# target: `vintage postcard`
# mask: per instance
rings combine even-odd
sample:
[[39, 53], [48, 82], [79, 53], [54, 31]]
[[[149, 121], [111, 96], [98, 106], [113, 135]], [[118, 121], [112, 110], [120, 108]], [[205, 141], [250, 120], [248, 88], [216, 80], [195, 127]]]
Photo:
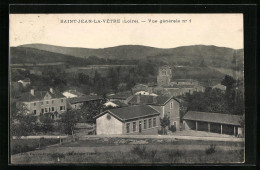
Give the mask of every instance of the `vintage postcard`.
[[110, 164], [130, 165], [135, 164], [203, 164], [207, 163], [218, 164], [237, 164], [245, 162], [245, 149], [244, 72], [243, 13], [215, 14], [148, 14], [10, 14], [10, 58], [10, 158], [11, 164]]

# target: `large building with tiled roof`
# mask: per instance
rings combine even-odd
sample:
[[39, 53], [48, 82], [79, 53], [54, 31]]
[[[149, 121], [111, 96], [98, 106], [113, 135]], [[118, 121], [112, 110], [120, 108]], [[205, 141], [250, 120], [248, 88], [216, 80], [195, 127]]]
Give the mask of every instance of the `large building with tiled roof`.
[[136, 106], [132, 106], [119, 108], [107, 110], [96, 116], [96, 131], [97, 135], [99, 135], [106, 134], [104, 135], [113, 134], [158, 134], [158, 129], [160, 126], [160, 121], [159, 117], [160, 113], [156, 110], [149, 106], [145, 105], [134, 105]]
[[20, 102], [24, 103], [27, 107], [29, 113], [36, 115], [41, 115], [47, 113], [51, 113], [51, 117], [54, 119], [59, 117], [59, 115], [67, 110], [67, 106], [66, 97], [62, 95], [63, 94], [56, 90], [55, 90], [52, 88], [51, 87], [49, 91], [36, 91], [33, 89], [30, 90], [30, 92], [23, 93], [19, 99], [19, 103]]
[[140, 95], [134, 95], [128, 102], [129, 105], [147, 105], [153, 108], [159, 112], [160, 113], [160, 117], [162, 118], [167, 115], [168, 117], [169, 115], [170, 123], [170, 124], [175, 126], [177, 130], [178, 128], [179, 130], [180, 122], [180, 114], [179, 101], [175, 98], [172, 96], [165, 96], [157, 95], [159, 96]]
[[69, 107], [69, 108], [74, 109], [80, 109], [83, 104], [88, 104], [90, 102], [100, 102], [104, 99], [103, 98], [102, 96], [94, 95], [85, 95], [83, 96], [75, 97], [71, 98], [67, 98], [68, 103]]

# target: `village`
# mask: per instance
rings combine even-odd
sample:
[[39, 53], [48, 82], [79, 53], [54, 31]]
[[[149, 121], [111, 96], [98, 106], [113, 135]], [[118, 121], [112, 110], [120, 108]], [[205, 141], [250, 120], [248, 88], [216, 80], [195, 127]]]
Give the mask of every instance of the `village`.
[[[69, 142], [90, 139], [96, 136], [98, 140], [110, 138], [127, 139], [138, 139], [143, 145], [142, 141], [152, 138], [158, 139], [175, 139], [193, 141], [229, 141], [231, 142], [243, 140], [244, 133], [243, 116], [241, 115], [204, 111], [193, 110], [184, 96], [205, 93], [216, 90], [217, 93], [225, 94], [229, 86], [225, 86], [220, 83], [209, 87], [204, 87], [201, 83], [196, 80], [190, 79], [173, 79], [174, 70], [169, 66], [165, 65], [158, 68], [156, 83], [152, 84], [137, 84], [132, 87], [131, 91], [123, 91], [116, 93], [111, 93], [104, 95], [99, 95], [94, 93], [84, 94], [74, 89], [65, 90], [61, 92], [51, 87], [45, 91], [39, 91], [34, 89], [29, 85], [33, 82], [28, 78], [17, 81], [21, 88], [28, 89], [20, 94], [15, 103], [16, 108], [13, 112], [11, 107], [12, 119], [11, 129], [13, 141], [18, 140], [33, 139], [38, 141], [34, 149], [39, 149], [44, 146], [44, 140], [50, 140], [54, 138], [53, 144], [57, 143], [65, 145]], [[13, 153], [17, 153], [28, 150], [15, 147]], [[33, 69], [32, 74], [37, 73]], [[235, 84], [231, 88], [238, 87]], [[225, 79], [231, 78], [227, 75]], [[48, 66], [49, 70], [52, 67]]]
[[9, 146], [10, 164], [75, 164], [79, 163], [95, 165], [106, 164], [130, 165], [137, 164], [216, 164], [225, 163], [230, 164], [241, 163], [245, 162], [245, 129], [245, 108], [244, 67], [243, 15], [239, 14], [156, 14], [97, 14], [34, 14], [28, 15], [10, 14], [9, 78]]
[[[16, 105], [23, 104], [27, 109], [26, 114], [31, 114], [35, 116], [41, 116], [48, 114], [51, 120], [56, 120], [60, 119], [62, 114], [68, 111], [84, 111], [83, 107], [89, 106], [89, 103], [97, 103], [102, 105], [100, 109], [94, 114], [90, 113], [96, 126], [92, 133], [98, 135], [123, 134], [148, 134], [157, 135], [162, 129], [166, 131], [169, 130], [173, 132], [187, 130], [194, 130], [194, 134], [198, 131], [204, 131], [212, 133], [224, 134], [236, 136], [242, 136], [242, 127], [241, 125], [242, 117], [238, 115], [234, 115], [219, 113], [202, 112], [191, 110], [187, 110], [187, 105], [185, 101], [179, 97], [185, 95], [186, 93], [191, 94], [195, 92], [205, 92], [205, 87], [201, 86], [198, 81], [190, 79], [176, 79], [172, 80], [172, 69], [168, 66], [163, 66], [159, 68], [157, 78], [157, 85], [152, 85], [138, 84], [133, 87], [131, 92], [125, 91], [115, 94], [107, 94], [106, 97], [94, 94], [84, 94], [75, 90], [68, 90], [60, 92], [50, 87], [48, 91], [36, 91], [31, 88], [29, 92], [23, 93]], [[218, 89], [224, 93], [226, 90], [226, 86], [218, 84], [211, 87], [211, 89]], [[25, 87], [31, 83], [29, 78], [23, 80], [19, 80], [18, 83]], [[163, 128], [161, 118], [169, 121]]]

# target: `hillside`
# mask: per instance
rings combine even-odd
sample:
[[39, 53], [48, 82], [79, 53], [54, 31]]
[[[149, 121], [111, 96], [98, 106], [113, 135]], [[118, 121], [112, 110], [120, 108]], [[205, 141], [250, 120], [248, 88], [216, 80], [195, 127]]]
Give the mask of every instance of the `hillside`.
[[[47, 51], [40, 50], [32, 48], [15, 47], [11, 47], [10, 50], [10, 58], [11, 64], [16, 64], [35, 63], [43, 63], [62, 62], [68, 62], [72, 61], [76, 59], [77, 61], [78, 57], [71, 56]], [[78, 60], [82, 60], [84, 59], [80, 59]]]
[[83, 66], [97, 64], [128, 64], [132, 62], [127, 60], [122, 61], [114, 60], [107, 60], [103, 58], [99, 58], [94, 56], [88, 57], [87, 59], [73, 56], [69, 55], [65, 55], [60, 53], [51, 52], [28, 47], [11, 47], [10, 50], [10, 60], [11, 64], [32, 64], [49, 63], [64, 62], [72, 66]]
[[[108, 59], [131, 60], [139, 60], [146, 59], [162, 61], [169, 63], [180, 65], [191, 65], [203, 63], [208, 66], [225, 68], [229, 68], [234, 67], [233, 57], [234, 53], [234, 49], [222, 47], [211, 46], [199, 45], [178, 47], [176, 48], [164, 49], [144, 46], [134, 45], [126, 45], [106, 48], [100, 49], [78, 48], [70, 47], [65, 47], [42, 44], [26, 44], [18, 47], [28, 47], [32, 48], [51, 52], [83, 58], [87, 58], [91, 56], [95, 56], [101, 58]], [[237, 51], [236, 65], [240, 67], [243, 63], [243, 48]]]

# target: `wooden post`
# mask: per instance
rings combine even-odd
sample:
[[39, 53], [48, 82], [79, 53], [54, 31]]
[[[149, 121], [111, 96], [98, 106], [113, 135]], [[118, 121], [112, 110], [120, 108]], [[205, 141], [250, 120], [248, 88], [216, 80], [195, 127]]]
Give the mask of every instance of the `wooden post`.
[[208, 132], [210, 132], [210, 123], [208, 123]]
[[198, 129], [197, 120], [196, 123], [196, 132]]
[[221, 135], [222, 133], [222, 123], [221, 125]]

